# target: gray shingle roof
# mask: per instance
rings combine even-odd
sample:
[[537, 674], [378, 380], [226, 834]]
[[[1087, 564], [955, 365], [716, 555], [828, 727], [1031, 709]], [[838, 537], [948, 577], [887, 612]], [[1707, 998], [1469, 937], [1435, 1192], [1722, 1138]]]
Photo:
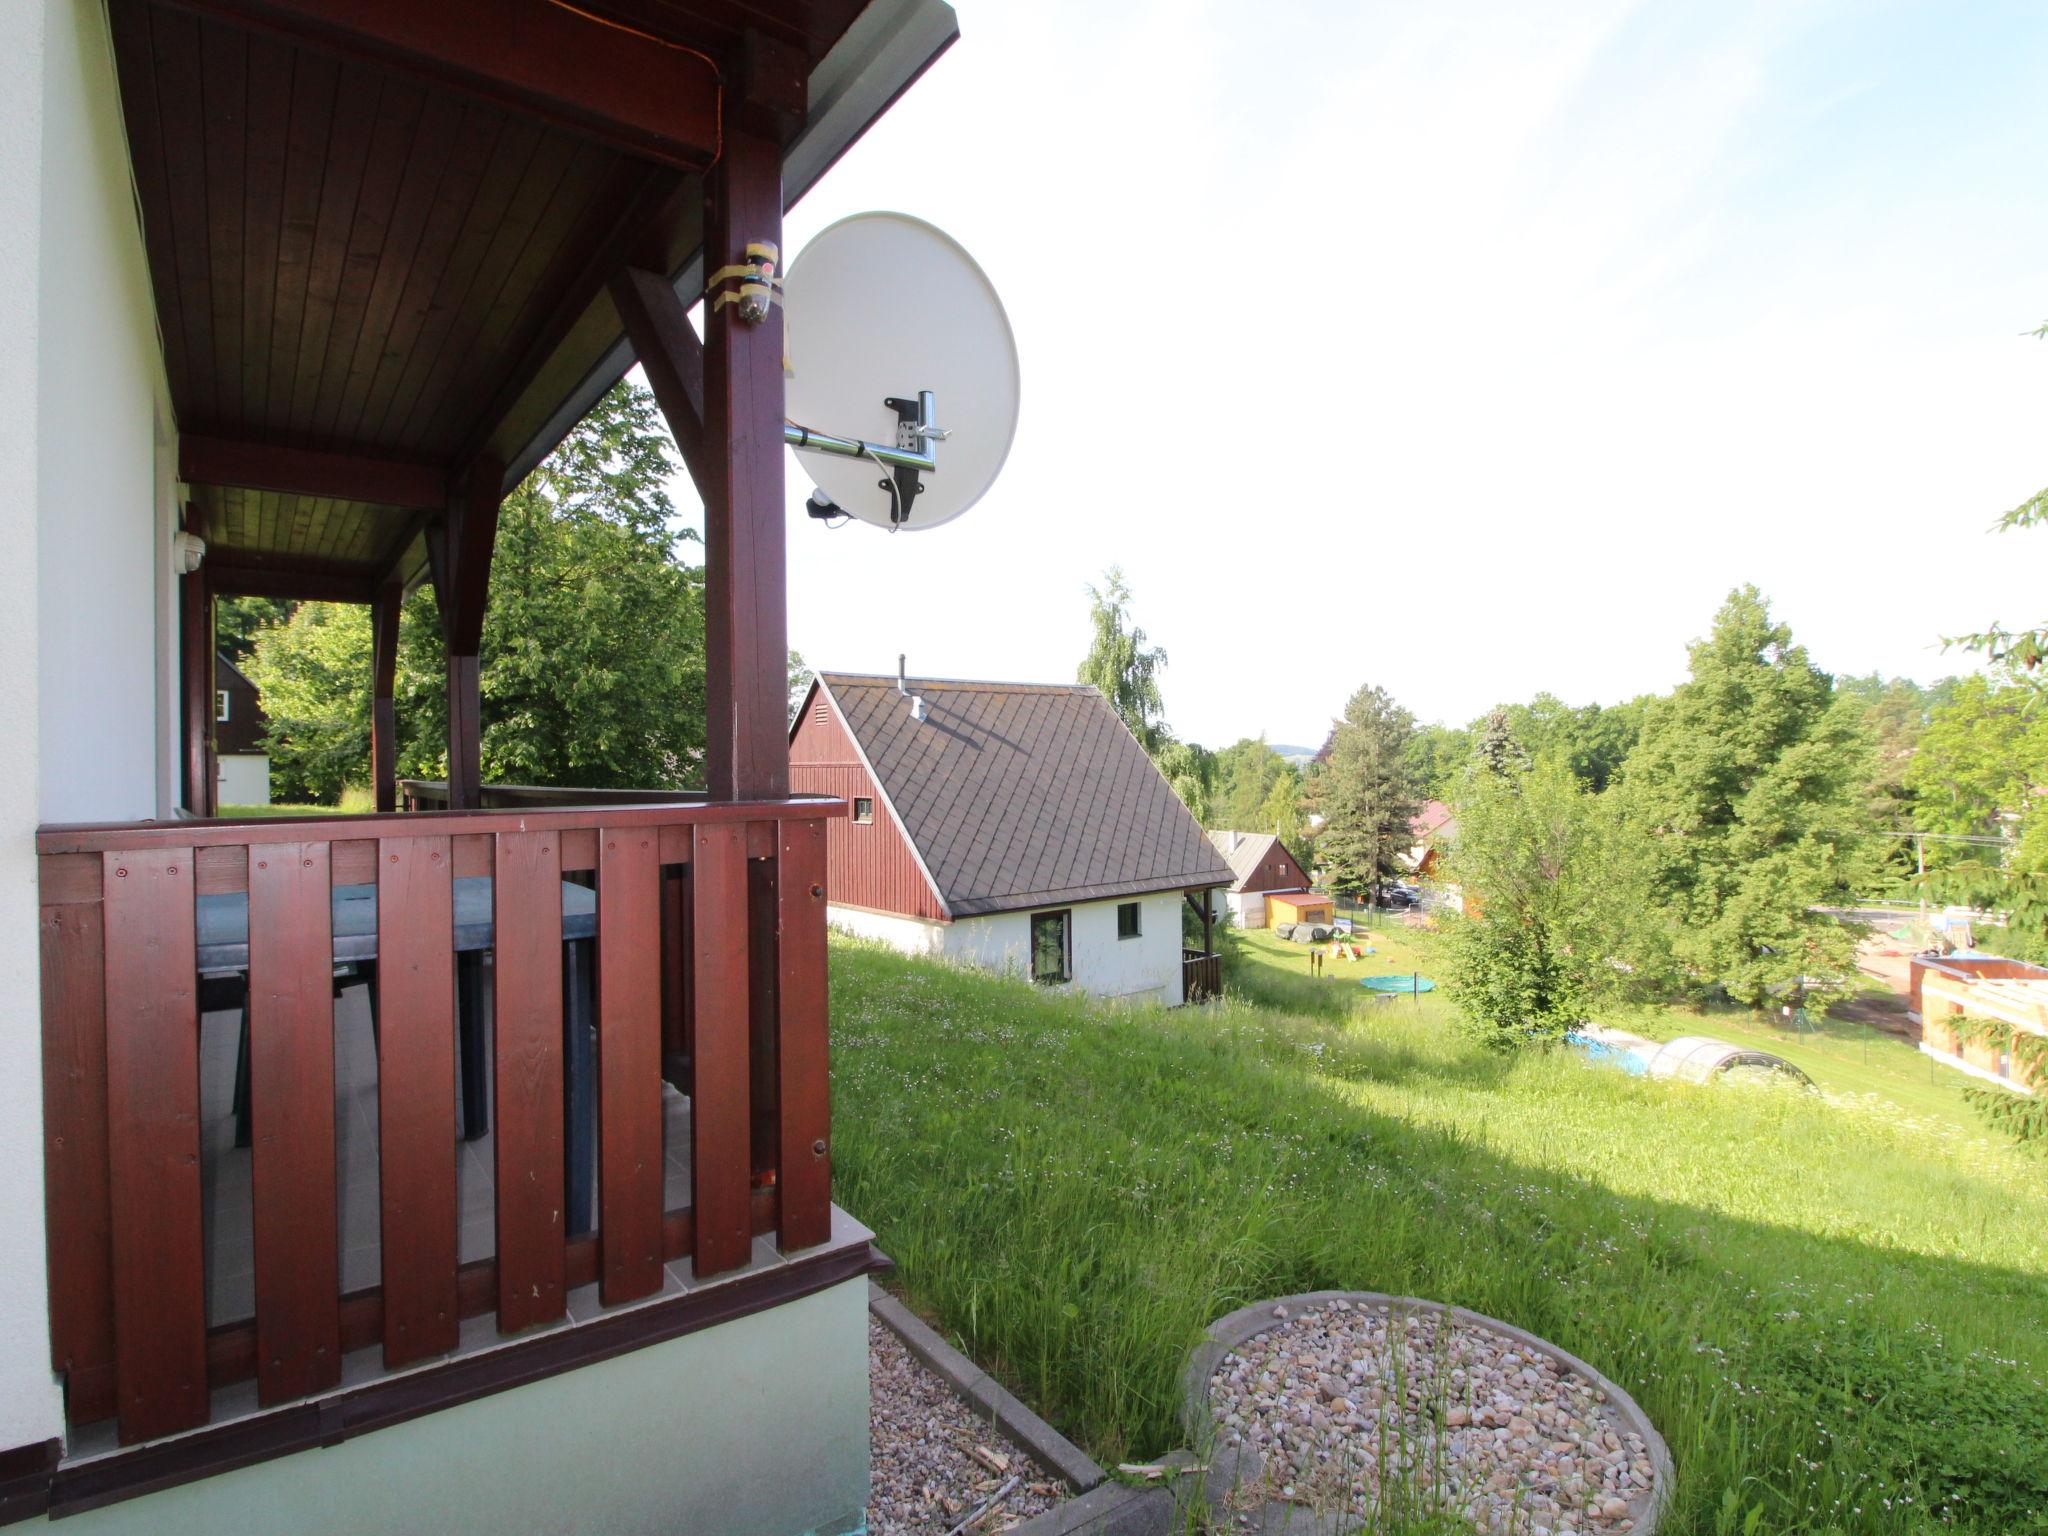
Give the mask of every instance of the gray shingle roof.
[[925, 700], [927, 718], [917, 722], [892, 677], [820, 672], [818, 681], [831, 695], [954, 917], [1231, 883], [1232, 872], [1135, 738], [1092, 686], [912, 680], [912, 691]]
[[1234, 877], [1232, 890], [1241, 890], [1246, 882], [1258, 869], [1268, 852], [1279, 840], [1276, 834], [1242, 833], [1227, 831], [1212, 831], [1207, 834], [1212, 844], [1229, 866]]

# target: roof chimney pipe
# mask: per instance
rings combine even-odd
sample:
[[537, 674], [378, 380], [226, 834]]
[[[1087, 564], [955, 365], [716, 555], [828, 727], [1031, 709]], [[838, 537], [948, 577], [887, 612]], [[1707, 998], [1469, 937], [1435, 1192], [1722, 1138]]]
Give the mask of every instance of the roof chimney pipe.
[[907, 685], [907, 656], [903, 653], [899, 653], [898, 686], [899, 693], [907, 696], [909, 692]]
[[916, 721], [923, 722], [926, 718], [927, 714], [925, 702], [921, 696], [912, 696], [911, 717]]

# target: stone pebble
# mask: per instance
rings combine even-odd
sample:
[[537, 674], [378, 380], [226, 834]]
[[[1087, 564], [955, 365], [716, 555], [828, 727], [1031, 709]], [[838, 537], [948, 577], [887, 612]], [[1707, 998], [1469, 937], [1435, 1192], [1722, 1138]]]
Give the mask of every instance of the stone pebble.
[[1627, 1429], [1601, 1389], [1528, 1343], [1431, 1311], [1407, 1312], [1339, 1300], [1289, 1315], [1224, 1358], [1210, 1378], [1210, 1401], [1220, 1443], [1256, 1458], [1259, 1482], [1229, 1495], [1240, 1509], [1277, 1499], [1321, 1514], [1340, 1512], [1364, 1520], [1384, 1510], [1439, 1511], [1469, 1523], [1473, 1531], [1521, 1536], [1625, 1536], [1647, 1509], [1655, 1475], [1646, 1444]]
[[[972, 1536], [1005, 1530], [1067, 1498], [1072, 1490], [1032, 1461], [994, 1425], [974, 1412], [885, 1325], [870, 1316], [870, 1486], [867, 1527], [870, 1536], [944, 1536], [1015, 1475], [1020, 1480], [985, 1517], [968, 1528]], [[975, 1458], [977, 1446], [1007, 1460], [1007, 1473], [998, 1474]]]

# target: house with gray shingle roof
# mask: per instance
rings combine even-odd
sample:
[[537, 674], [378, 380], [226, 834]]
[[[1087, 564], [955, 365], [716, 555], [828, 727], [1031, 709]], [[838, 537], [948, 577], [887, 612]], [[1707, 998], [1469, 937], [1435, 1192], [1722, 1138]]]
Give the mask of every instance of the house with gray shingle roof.
[[792, 788], [848, 800], [853, 814], [829, 824], [828, 909], [832, 923], [914, 954], [939, 957], [1100, 995], [1180, 1004], [1190, 992], [1214, 988], [1215, 960], [1209, 948], [1183, 949], [1182, 911], [1191, 905], [1212, 926], [1233, 872], [1123, 722], [1093, 686], [953, 681], [821, 672], [790, 727]]
[[1276, 834], [1219, 830], [1207, 834], [1220, 855], [1229, 865], [1235, 878], [1224, 894], [1225, 910], [1233, 926], [1252, 928], [1267, 927], [1266, 895], [1284, 892], [1306, 892], [1312, 884], [1309, 874]]

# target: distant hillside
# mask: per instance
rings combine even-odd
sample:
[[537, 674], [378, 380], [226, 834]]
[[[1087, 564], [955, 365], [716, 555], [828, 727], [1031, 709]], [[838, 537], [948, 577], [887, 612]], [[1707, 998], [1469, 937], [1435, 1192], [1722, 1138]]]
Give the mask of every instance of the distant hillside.
[[1318, 748], [1283, 744], [1272, 744], [1272, 750], [1286, 761], [1298, 767], [1305, 766], [1314, 759]]

